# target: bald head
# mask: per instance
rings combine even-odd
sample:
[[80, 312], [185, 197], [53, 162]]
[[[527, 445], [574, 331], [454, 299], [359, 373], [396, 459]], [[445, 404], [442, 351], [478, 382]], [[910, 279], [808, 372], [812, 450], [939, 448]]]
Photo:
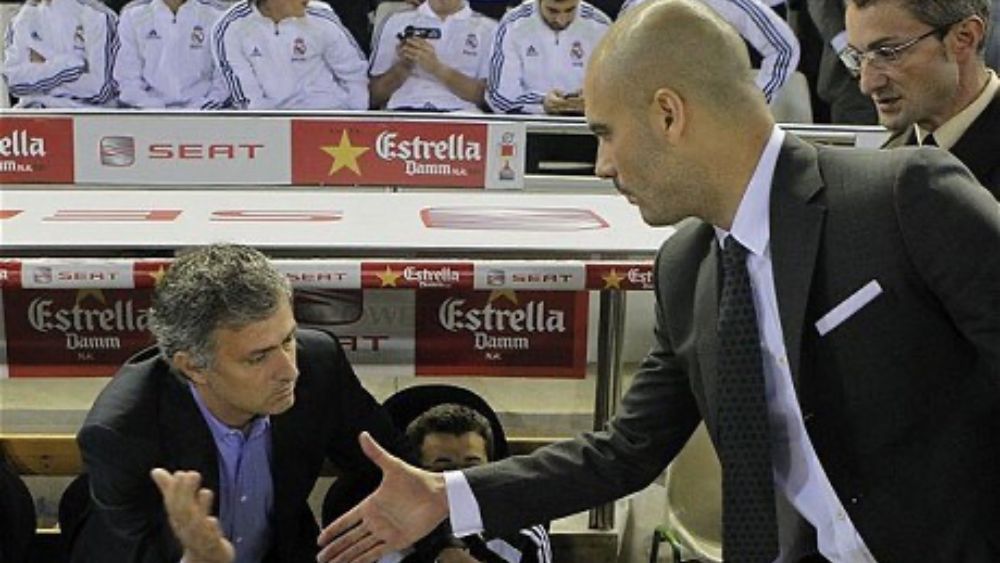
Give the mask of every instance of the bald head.
[[688, 100], [698, 100], [710, 105], [715, 112], [756, 105], [766, 110], [766, 102], [755, 84], [745, 45], [735, 30], [702, 2], [695, 0], [651, 0], [630, 11], [612, 27], [599, 46], [590, 62], [587, 76], [617, 88], [625, 103], [650, 100], [657, 88], [669, 87]]

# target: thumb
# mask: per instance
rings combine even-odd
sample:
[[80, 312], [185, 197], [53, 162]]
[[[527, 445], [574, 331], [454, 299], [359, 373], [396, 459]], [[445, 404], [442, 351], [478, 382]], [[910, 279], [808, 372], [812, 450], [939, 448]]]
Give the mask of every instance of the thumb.
[[359, 440], [360, 446], [364, 454], [384, 472], [388, 469], [401, 465], [401, 461], [381, 447], [367, 431], [360, 433]]

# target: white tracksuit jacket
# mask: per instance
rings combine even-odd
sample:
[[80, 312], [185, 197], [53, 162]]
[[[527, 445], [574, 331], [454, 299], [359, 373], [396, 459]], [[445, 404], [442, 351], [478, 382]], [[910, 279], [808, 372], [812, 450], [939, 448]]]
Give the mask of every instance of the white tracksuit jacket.
[[2, 72], [11, 94], [19, 98], [18, 107], [66, 107], [111, 106], [116, 104], [117, 88], [111, 71], [119, 45], [116, 30], [117, 17], [111, 9], [96, 0], [33, 0], [24, 4], [12, 21], [6, 33], [5, 55]]
[[610, 19], [601, 11], [585, 1], [579, 2], [575, 19], [564, 29], [556, 32], [547, 25], [539, 12], [537, 0], [528, 0], [509, 11], [501, 18], [495, 34], [490, 57], [490, 71], [487, 79], [486, 102], [496, 113], [545, 113], [542, 104], [546, 94], [556, 88], [564, 93], [578, 92], [582, 89], [585, 66], [595, 47], [610, 25]]
[[364, 110], [368, 108], [369, 98], [367, 72], [367, 60], [359, 46], [328, 5], [317, 1], [309, 1], [304, 17], [286, 18], [277, 23], [261, 14], [252, 0], [241, 0], [227, 11], [217, 23], [212, 33], [213, 54], [225, 80], [235, 107], [249, 109], [341, 109]]
[[121, 45], [114, 68], [114, 76], [119, 86], [119, 100], [123, 105], [140, 108], [220, 108], [226, 101], [229, 94], [221, 75], [215, 68], [211, 52], [211, 29], [229, 6], [215, 0], [186, 0], [179, 8], [175, 15], [162, 0], [135, 0], [122, 9], [118, 25], [118, 34]]

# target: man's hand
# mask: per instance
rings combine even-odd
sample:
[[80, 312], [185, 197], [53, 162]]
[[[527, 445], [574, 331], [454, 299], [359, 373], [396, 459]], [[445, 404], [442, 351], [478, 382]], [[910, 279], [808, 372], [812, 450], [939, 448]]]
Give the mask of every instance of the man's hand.
[[573, 93], [565, 94], [561, 91], [557, 89], [547, 93], [543, 101], [543, 109], [547, 114], [564, 115], [579, 115], [584, 113], [584, 101], [582, 96], [578, 93]]
[[402, 41], [400, 47], [400, 53], [403, 60], [410, 61], [431, 74], [436, 76], [440, 70], [442, 65], [436, 54], [435, 48], [428, 40], [418, 37], [409, 37]]
[[389, 454], [376, 443], [366, 431], [360, 437], [361, 447], [366, 456], [380, 468], [383, 474], [381, 483], [377, 490], [322, 531], [317, 542], [323, 548], [316, 559], [320, 562], [348, 563], [371, 563], [387, 553], [405, 548], [429, 533], [448, 516], [448, 504], [443, 475], [418, 469]]
[[161, 492], [172, 530], [184, 549], [184, 560], [188, 563], [232, 563], [235, 558], [235, 551], [232, 545], [223, 535], [217, 519], [211, 515], [213, 500], [212, 490], [200, 488], [201, 478], [200, 473], [193, 471], [178, 471], [172, 474], [161, 468], [156, 468], [151, 471], [151, 476]]

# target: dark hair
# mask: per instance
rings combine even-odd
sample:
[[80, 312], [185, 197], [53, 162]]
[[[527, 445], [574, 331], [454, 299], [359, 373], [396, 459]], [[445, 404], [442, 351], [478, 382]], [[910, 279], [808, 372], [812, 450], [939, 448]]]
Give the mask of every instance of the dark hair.
[[[893, 0], [898, 1], [901, 6], [918, 20], [934, 28], [941, 28], [975, 15], [982, 18], [984, 26], [984, 35], [983, 40], [978, 47], [979, 52], [984, 52], [989, 35], [991, 0]], [[860, 9], [891, 0], [848, 0]]]
[[469, 432], [474, 432], [482, 436], [485, 442], [488, 460], [492, 460], [494, 456], [494, 448], [493, 433], [489, 422], [485, 416], [471, 408], [453, 403], [446, 403], [432, 407], [420, 415], [409, 424], [406, 429], [406, 435], [413, 447], [419, 449], [428, 434], [437, 433], [444, 433], [456, 436], [460, 436]]
[[282, 302], [291, 303], [291, 288], [287, 278], [278, 271], [261, 252], [246, 246], [223, 244], [217, 244], [186, 251], [177, 258], [156, 286], [152, 300], [150, 326], [164, 359], [170, 362], [177, 351], [185, 351], [190, 354], [195, 365], [202, 368], [212, 365], [214, 348], [213, 331], [218, 328], [237, 328], [270, 317]]

